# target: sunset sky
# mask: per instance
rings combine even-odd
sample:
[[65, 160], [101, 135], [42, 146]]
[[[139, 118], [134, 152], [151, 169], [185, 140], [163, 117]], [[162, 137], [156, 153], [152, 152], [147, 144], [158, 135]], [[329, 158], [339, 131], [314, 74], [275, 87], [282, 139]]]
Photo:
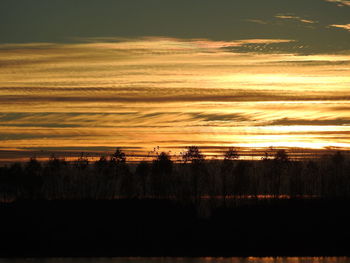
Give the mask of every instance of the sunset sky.
[[71, 152], [87, 152], [110, 151], [118, 146], [131, 153], [146, 153], [156, 147], [178, 153], [187, 145], [199, 145], [207, 154], [231, 146], [252, 148], [267, 147], [299, 147], [317, 149], [332, 147], [350, 149], [350, 1], [346, 0], [113, 0], [1, 0], [0, 16], [0, 160], [6, 160], [61, 151], [67, 156]]

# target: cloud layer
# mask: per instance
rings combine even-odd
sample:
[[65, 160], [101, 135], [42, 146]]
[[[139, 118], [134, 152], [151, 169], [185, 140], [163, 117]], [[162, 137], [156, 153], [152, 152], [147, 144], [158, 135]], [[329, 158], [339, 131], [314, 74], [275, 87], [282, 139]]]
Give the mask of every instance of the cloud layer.
[[[105, 149], [109, 147], [120, 146], [135, 151], [134, 146], [141, 147], [137, 151], [146, 152], [156, 145], [176, 151], [187, 145], [195, 144], [212, 149], [225, 146], [256, 147], [274, 146], [319, 148], [332, 146], [350, 148], [350, 77], [348, 73], [350, 68], [350, 54], [330, 54], [304, 55], [300, 53], [297, 41], [286, 39], [248, 39], [233, 41], [214, 41], [206, 39], [148, 38], [132, 38], [84, 39], [85, 43], [75, 44], [8, 44], [0, 46], [0, 105], [1, 149], [6, 151], [24, 149], [49, 149], [58, 145], [64, 149]], [[295, 45], [291, 52], [281, 52], [277, 47], [284, 44]], [[251, 51], [240, 52], [240, 48]]]

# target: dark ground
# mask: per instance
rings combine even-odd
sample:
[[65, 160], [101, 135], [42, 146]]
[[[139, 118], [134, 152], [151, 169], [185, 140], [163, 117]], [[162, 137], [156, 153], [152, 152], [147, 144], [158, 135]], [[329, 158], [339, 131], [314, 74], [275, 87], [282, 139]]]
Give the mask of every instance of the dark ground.
[[113, 201], [19, 201], [8, 204], [0, 204], [0, 257], [94, 256], [350, 256], [350, 202], [339, 200], [286, 200], [260, 201], [256, 203], [228, 209], [217, 209], [208, 217], [199, 216], [193, 206], [184, 206], [163, 200], [115, 200]]

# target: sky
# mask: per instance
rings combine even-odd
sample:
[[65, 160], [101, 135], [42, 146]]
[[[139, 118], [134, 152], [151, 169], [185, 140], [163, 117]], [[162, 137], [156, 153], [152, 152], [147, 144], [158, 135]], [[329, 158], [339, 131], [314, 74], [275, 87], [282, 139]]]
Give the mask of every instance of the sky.
[[0, 160], [13, 160], [33, 155], [44, 156], [53, 153], [69, 156], [77, 152], [104, 152], [119, 147], [130, 153], [145, 155], [155, 147], [178, 154], [188, 145], [197, 145], [210, 155], [232, 146], [244, 149], [267, 147], [297, 147], [315, 149], [335, 148], [350, 149], [350, 1], [344, 0], [101, 0], [2, 0], [0, 14]]

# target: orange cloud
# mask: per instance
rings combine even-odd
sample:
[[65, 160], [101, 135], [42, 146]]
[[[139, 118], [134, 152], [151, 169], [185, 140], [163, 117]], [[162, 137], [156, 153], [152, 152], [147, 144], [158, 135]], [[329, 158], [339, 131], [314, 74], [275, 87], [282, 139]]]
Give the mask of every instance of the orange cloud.
[[350, 24], [343, 24], [345, 25], [339, 24], [331, 24], [333, 25], [329, 25], [329, 27], [332, 27], [344, 29], [348, 31], [350, 31]]
[[333, 3], [337, 3], [336, 4], [341, 7], [346, 6], [350, 6], [350, 1], [348, 0], [325, 0], [325, 1]]
[[284, 19], [293, 20], [304, 23], [313, 24], [318, 22], [308, 19], [304, 19], [298, 16], [290, 15], [276, 15], [275, 17], [280, 19]]

